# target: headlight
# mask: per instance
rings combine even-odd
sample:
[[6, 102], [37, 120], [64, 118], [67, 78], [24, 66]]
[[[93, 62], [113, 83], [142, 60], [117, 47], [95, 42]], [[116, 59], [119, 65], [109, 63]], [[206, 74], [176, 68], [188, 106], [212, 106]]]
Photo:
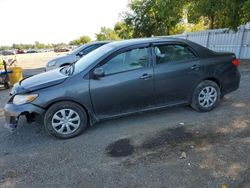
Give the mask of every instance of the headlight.
[[52, 61], [50, 62], [49, 62], [47, 66], [49, 67], [54, 66], [56, 65], [56, 61]]
[[13, 103], [16, 105], [20, 105], [32, 102], [33, 101], [38, 97], [38, 94], [32, 94], [28, 95], [16, 95], [13, 100]]

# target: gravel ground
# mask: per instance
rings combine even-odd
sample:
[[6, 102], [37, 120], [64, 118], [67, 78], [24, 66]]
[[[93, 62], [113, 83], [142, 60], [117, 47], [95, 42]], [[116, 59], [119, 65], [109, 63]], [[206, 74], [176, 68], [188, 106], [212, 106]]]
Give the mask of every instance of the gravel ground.
[[[0, 126], [0, 187], [111, 187], [167, 187], [180, 188], [185, 187], [196, 188], [220, 188], [223, 184], [235, 188], [250, 188], [250, 83], [250, 70], [244, 69], [242, 73], [242, 79], [240, 89], [226, 96], [222, 101], [219, 107], [208, 113], [198, 113], [187, 107], [176, 107], [165, 110], [141, 114], [99, 123], [89, 129], [82, 135], [76, 138], [68, 140], [59, 140], [47, 135], [43, 127], [37, 124], [28, 124], [22, 119], [16, 133], [8, 132], [4, 127]], [[4, 124], [3, 107], [8, 97], [8, 90], [0, 90], [0, 125]], [[180, 159], [181, 153], [184, 159]]]

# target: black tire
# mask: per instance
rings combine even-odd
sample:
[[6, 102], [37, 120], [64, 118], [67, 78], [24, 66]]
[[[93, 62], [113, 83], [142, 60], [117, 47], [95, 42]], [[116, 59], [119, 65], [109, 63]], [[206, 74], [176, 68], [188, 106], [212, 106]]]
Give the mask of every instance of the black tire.
[[[62, 139], [66, 139], [75, 137], [82, 133], [87, 127], [88, 119], [87, 119], [88, 117], [86, 112], [81, 106], [76, 103], [67, 101], [63, 101], [65, 102], [59, 102], [52, 105], [46, 112], [44, 118], [44, 122], [45, 128], [49, 134], [58, 138]], [[52, 120], [53, 116], [61, 110], [66, 110], [64, 109], [68, 109], [72, 110], [78, 114], [80, 118], [80, 123], [78, 128], [73, 132], [69, 134], [63, 134], [59, 133], [53, 128], [52, 124]]]
[[7, 89], [9, 89], [9, 83], [7, 82], [4, 83], [4, 88]]
[[[221, 92], [219, 86], [215, 82], [208, 80], [204, 80], [206, 81], [201, 82], [195, 89], [193, 93], [191, 104], [191, 107], [197, 111], [202, 112], [207, 112], [213, 110], [219, 104], [221, 97]], [[206, 88], [207, 87], [212, 87], [216, 90], [217, 94], [216, 100], [214, 102], [211, 106], [207, 107], [202, 106], [199, 101], [199, 96], [202, 90]]]

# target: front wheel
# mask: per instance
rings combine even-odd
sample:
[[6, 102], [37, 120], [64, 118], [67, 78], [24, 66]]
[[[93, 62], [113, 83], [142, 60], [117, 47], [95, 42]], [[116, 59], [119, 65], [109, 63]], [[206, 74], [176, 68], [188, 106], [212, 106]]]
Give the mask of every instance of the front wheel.
[[48, 133], [58, 138], [60, 138], [65, 139], [74, 137], [78, 135], [84, 131], [87, 127], [87, 115], [84, 109], [79, 105], [73, 102], [70, 102], [66, 101], [64, 102], [59, 102], [52, 105], [47, 111], [44, 118], [45, 127]]
[[7, 89], [9, 89], [9, 83], [7, 82], [4, 83], [4, 88]]
[[221, 98], [221, 94], [219, 86], [214, 82], [209, 80], [208, 80], [201, 82], [196, 88], [192, 97], [192, 101], [191, 106], [196, 110], [202, 112], [207, 112], [213, 110], [219, 103]]

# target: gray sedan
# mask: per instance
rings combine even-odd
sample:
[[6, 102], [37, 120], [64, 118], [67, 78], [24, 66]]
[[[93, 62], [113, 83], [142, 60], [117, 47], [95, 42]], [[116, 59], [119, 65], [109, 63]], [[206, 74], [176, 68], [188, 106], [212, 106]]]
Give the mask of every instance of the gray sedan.
[[85, 44], [75, 49], [75, 50], [68, 54], [68, 55], [56, 58], [49, 61], [46, 66], [46, 71], [52, 70], [53, 69], [57, 69], [55, 68], [66, 66], [77, 61], [84, 56], [96, 49], [110, 42], [111, 41], [96, 41], [98, 42], [93, 42]]
[[135, 113], [164, 108], [176, 105], [189, 105], [196, 110], [200, 112], [209, 112], [217, 106], [224, 95], [233, 91], [239, 88], [240, 78], [240, 74], [237, 67], [239, 62], [233, 53], [222, 53], [214, 52], [206, 48], [192, 42], [186, 40], [171, 38], [150, 38], [148, 39], [135, 39], [110, 43], [101, 47], [85, 56], [74, 64], [34, 76], [23, 80], [14, 86], [11, 92], [11, 96], [5, 107], [5, 114], [8, 127], [15, 128], [19, 117], [24, 114], [28, 121], [32, 122], [38, 117], [42, 117], [46, 129], [48, 133], [59, 138], [70, 138], [78, 135], [84, 131], [88, 126], [105, 119], [123, 116]]

